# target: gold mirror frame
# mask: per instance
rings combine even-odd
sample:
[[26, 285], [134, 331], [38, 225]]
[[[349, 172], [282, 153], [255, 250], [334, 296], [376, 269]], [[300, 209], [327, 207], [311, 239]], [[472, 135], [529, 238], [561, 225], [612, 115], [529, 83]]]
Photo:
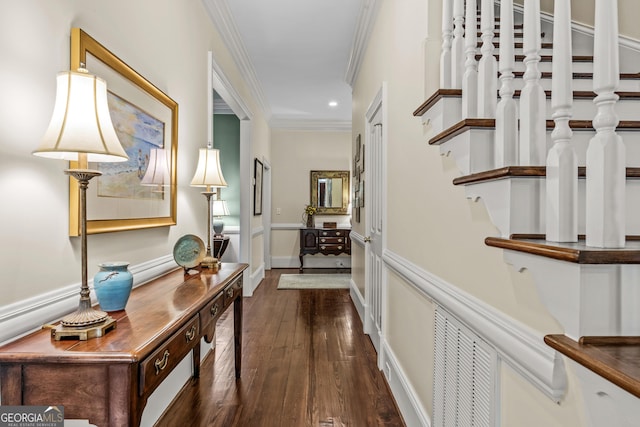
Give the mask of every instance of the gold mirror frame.
[[[317, 208], [316, 214], [331, 215], [346, 215], [348, 210], [350, 182], [350, 175], [349, 171], [311, 171], [310, 175], [311, 205]], [[318, 180], [321, 178], [342, 178], [342, 207], [318, 207]]]
[[[177, 171], [178, 127], [178, 105], [175, 101], [130, 67], [97, 41], [79, 28], [71, 28], [71, 47], [70, 68], [75, 71], [83, 64], [87, 64], [87, 53], [107, 66], [154, 99], [168, 108], [171, 113], [171, 168], [169, 211], [169, 216], [115, 219], [87, 220], [87, 234], [92, 234], [148, 228], [168, 226], [177, 224]], [[69, 236], [80, 236], [79, 191], [78, 182], [70, 177], [69, 184]], [[77, 167], [77, 162], [70, 162], [70, 168]]]

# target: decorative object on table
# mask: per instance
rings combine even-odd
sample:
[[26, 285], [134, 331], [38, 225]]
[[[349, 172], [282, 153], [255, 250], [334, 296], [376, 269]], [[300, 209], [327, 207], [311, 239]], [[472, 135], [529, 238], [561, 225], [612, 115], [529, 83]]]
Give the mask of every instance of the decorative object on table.
[[[87, 193], [87, 234], [100, 233], [175, 225], [177, 220], [177, 177], [176, 170], [178, 150], [178, 104], [101, 44], [79, 28], [72, 28], [71, 33], [71, 69], [76, 70], [83, 62], [89, 70], [99, 71], [109, 88], [107, 99], [116, 134], [126, 148], [131, 160], [122, 164], [102, 165], [98, 164], [97, 169], [102, 171], [104, 175], [96, 180], [95, 190]], [[170, 177], [163, 198], [141, 185], [140, 181], [149, 162], [147, 158], [152, 148], [164, 148]], [[75, 180], [71, 179], [69, 197], [69, 236], [79, 236], [79, 191]], [[131, 170], [133, 164], [141, 168]], [[148, 130], [142, 134], [141, 128]]]
[[51, 120], [40, 146], [32, 154], [39, 156], [78, 162], [78, 168], [69, 169], [64, 172], [78, 180], [80, 191], [81, 280], [80, 301], [76, 311], [64, 317], [59, 325], [52, 330], [52, 336], [57, 340], [65, 336], [83, 339], [102, 336], [115, 327], [116, 323], [106, 312], [94, 309], [91, 305], [90, 292], [87, 279], [87, 243], [86, 192], [90, 179], [101, 175], [100, 171], [88, 169], [88, 162], [117, 162], [126, 161], [128, 157], [115, 132], [108, 109], [106, 82], [99, 77], [89, 74], [85, 68], [74, 71], [58, 73], [56, 97]]
[[315, 226], [315, 215], [318, 209], [311, 205], [306, 205], [305, 209], [303, 213], [303, 220], [305, 223], [307, 228], [314, 228]]
[[323, 222], [323, 228], [326, 228], [333, 229], [337, 228], [337, 222]]
[[143, 186], [152, 186], [156, 188], [152, 191], [156, 193], [160, 193], [164, 195], [164, 187], [170, 186], [170, 177], [166, 153], [165, 149], [151, 149], [149, 161], [146, 171], [140, 183]]
[[107, 262], [99, 264], [100, 270], [94, 277], [94, 289], [101, 309], [107, 312], [117, 311], [125, 309], [127, 303], [132, 290], [133, 280], [133, 274], [128, 270], [129, 262]]
[[222, 173], [220, 163], [219, 150], [211, 148], [213, 144], [209, 143], [207, 148], [200, 149], [199, 154], [199, 159], [195, 174], [190, 186], [203, 187], [207, 188], [201, 193], [206, 197], [208, 209], [207, 214], [207, 248], [206, 255], [201, 262], [201, 268], [218, 269], [218, 260], [212, 256], [211, 247], [211, 196], [215, 193], [214, 189], [228, 186]]
[[262, 201], [263, 163], [256, 158], [255, 157], [254, 164], [254, 207], [253, 212], [254, 216], [262, 215]]
[[217, 199], [213, 201], [212, 212], [213, 218], [213, 222], [214, 238], [218, 238], [223, 237], [224, 223], [223, 216], [228, 216], [230, 213], [226, 201]]
[[205, 246], [203, 241], [195, 235], [187, 234], [178, 239], [173, 248], [173, 256], [176, 263], [184, 269], [186, 274], [191, 269], [198, 267], [206, 256]]

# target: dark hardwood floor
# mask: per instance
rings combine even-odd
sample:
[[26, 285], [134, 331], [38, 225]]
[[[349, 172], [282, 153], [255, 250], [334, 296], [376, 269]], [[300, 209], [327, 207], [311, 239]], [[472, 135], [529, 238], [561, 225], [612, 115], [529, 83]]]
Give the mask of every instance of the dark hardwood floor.
[[278, 269], [267, 271], [266, 277], [252, 297], [244, 299], [242, 378], [237, 381], [234, 376], [233, 332], [233, 313], [229, 309], [218, 322], [216, 348], [203, 362], [199, 380], [193, 380], [185, 386], [178, 397], [167, 410], [156, 426], [246, 426], [250, 427], [349, 426], [361, 427], [376, 426], [404, 426], [403, 422], [381, 372], [376, 367], [376, 353], [368, 337], [362, 333], [362, 324], [350, 298], [348, 290], [277, 290], [277, 283], [281, 273], [298, 273], [298, 269]]

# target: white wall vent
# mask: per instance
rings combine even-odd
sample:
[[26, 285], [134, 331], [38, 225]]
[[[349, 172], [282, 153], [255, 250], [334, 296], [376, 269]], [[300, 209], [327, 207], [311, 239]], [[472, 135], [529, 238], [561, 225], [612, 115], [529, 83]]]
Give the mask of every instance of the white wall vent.
[[435, 311], [434, 377], [433, 427], [471, 427], [480, 426], [493, 427], [498, 425], [496, 415], [497, 375], [497, 352], [450, 314], [440, 307]]

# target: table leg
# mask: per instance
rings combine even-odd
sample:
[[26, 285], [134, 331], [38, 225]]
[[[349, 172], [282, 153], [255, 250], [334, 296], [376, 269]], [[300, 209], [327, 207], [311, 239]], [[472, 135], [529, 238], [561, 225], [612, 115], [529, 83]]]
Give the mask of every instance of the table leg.
[[234, 301], [234, 335], [235, 357], [235, 374], [238, 380], [241, 376], [241, 368], [242, 346], [242, 328], [243, 306], [243, 297], [241, 292]]

